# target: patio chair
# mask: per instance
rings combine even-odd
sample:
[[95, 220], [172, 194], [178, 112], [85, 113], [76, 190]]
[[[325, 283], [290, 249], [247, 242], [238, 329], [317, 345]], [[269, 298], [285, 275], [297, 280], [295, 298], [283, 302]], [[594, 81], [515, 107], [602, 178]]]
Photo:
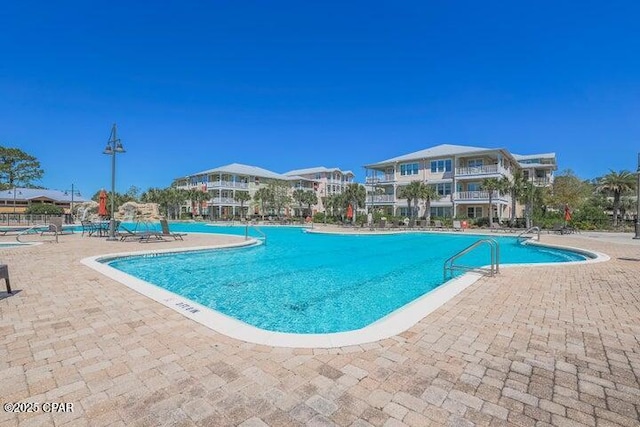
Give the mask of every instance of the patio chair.
[[162, 236], [169, 236], [174, 238], [174, 240], [183, 240], [183, 236], [187, 234], [185, 233], [172, 233], [169, 228], [168, 221], [165, 219], [161, 219], [160, 222], [161, 227], [162, 231]]
[[63, 217], [59, 216], [61, 217], [54, 217], [50, 218], [48, 228], [45, 229], [41, 231], [41, 235], [48, 234], [56, 234], [54, 235], [62, 234], [62, 231]]
[[434, 224], [433, 227], [435, 229], [444, 229], [444, 228], [443, 224], [441, 220], [434, 220], [433, 223]]
[[461, 221], [457, 220], [454, 220], [452, 224], [452, 227], [454, 231], [464, 231], [464, 230], [461, 224]]
[[96, 225], [92, 222], [87, 220], [81, 220], [82, 234], [83, 237], [86, 232], [88, 236], [92, 236], [97, 230], [97, 229]]
[[10, 284], [9, 274], [8, 269], [8, 265], [4, 264], [0, 264], [0, 280], [2, 277], [5, 281], [7, 292], [9, 294], [13, 293], [12, 292]]

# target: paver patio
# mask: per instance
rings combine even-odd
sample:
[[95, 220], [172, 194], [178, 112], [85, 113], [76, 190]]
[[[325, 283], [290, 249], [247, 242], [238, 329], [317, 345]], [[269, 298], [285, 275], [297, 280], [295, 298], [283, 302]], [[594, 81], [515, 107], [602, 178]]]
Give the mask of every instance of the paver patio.
[[196, 425], [200, 426], [327, 425], [351, 426], [502, 425], [543, 426], [640, 426], [640, 242], [623, 242], [584, 235], [544, 235], [542, 241], [601, 251], [612, 257], [609, 262], [555, 267], [505, 268], [496, 278], [483, 278], [401, 335], [379, 342], [337, 349], [302, 349], [274, 348], [237, 341], [213, 331], [79, 263], [86, 256], [120, 251], [205, 245], [236, 240], [232, 237], [189, 235], [183, 241], [146, 244], [113, 242], [76, 235], [60, 236], [60, 242], [22, 248], [0, 249], [0, 261], [9, 265], [14, 295], [0, 292], [0, 402], [73, 402], [73, 413], [45, 413], [41, 405], [36, 413], [0, 413], [0, 426]]

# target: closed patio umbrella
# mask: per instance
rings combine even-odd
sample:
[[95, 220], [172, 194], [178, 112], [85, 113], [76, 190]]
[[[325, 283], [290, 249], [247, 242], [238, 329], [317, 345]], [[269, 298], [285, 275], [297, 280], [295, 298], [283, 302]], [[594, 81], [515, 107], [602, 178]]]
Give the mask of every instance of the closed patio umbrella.
[[106, 191], [102, 190], [99, 195], [99, 199], [98, 214], [99, 216], [104, 217], [108, 216], [107, 205], [107, 196]]
[[351, 204], [349, 204], [347, 209], [346, 216], [349, 219], [353, 218], [353, 209]]
[[571, 213], [568, 205], [565, 205], [564, 212], [564, 216], [565, 222], [567, 222], [571, 221]]

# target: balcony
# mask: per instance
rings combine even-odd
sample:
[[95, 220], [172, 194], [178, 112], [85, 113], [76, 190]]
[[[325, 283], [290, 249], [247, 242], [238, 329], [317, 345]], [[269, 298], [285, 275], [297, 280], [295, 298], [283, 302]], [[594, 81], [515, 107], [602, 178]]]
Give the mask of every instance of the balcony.
[[365, 184], [380, 184], [387, 183], [395, 181], [395, 178], [393, 174], [387, 174], [385, 175], [373, 177], [366, 177], [365, 182]]
[[[464, 191], [454, 193], [454, 200], [459, 201], [489, 201], [489, 191]], [[494, 191], [492, 195], [492, 200], [500, 200], [504, 199], [504, 196], [501, 196], [498, 191]]]
[[485, 166], [469, 167], [459, 168], [455, 168], [456, 176], [461, 177], [474, 177], [486, 175], [510, 175], [510, 172], [506, 169], [498, 165], [489, 165]]
[[238, 205], [239, 203], [235, 201], [232, 197], [215, 197], [211, 200], [214, 205]]
[[534, 186], [543, 187], [547, 186], [551, 184], [551, 182], [550, 178], [534, 178], [532, 181]]
[[394, 195], [376, 195], [372, 197], [368, 195], [366, 199], [365, 198], [366, 204], [372, 205], [370, 204], [374, 203], [372, 204], [388, 203], [394, 203], [395, 199]]
[[231, 188], [244, 189], [248, 189], [248, 183], [241, 182], [227, 181], [215, 181], [207, 183], [207, 187], [208, 189], [217, 188]]

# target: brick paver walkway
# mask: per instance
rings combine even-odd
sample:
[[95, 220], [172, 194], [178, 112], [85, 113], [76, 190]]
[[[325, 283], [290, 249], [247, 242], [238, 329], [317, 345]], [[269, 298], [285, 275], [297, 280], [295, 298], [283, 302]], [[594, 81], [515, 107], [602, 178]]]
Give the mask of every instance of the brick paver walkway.
[[[241, 426], [287, 425], [338, 426], [514, 425], [531, 426], [639, 426], [640, 405], [640, 245], [620, 244], [577, 236], [543, 236], [543, 241], [588, 248], [606, 253], [613, 259], [605, 263], [557, 267], [505, 268], [497, 278], [484, 278], [404, 333], [381, 342], [345, 348], [308, 350], [265, 347], [241, 342], [216, 333], [78, 263], [82, 257], [110, 252], [218, 243], [226, 238], [190, 235], [183, 242], [119, 243], [75, 235], [61, 237], [60, 242], [19, 249], [0, 249], [0, 261], [9, 264], [14, 296], [0, 291], [0, 403], [39, 402], [37, 412], [16, 414], [0, 411], [0, 426], [58, 425], [62, 426], [103, 425], [152, 426], [160, 425]], [[73, 413], [46, 413], [42, 403], [73, 403]]]

